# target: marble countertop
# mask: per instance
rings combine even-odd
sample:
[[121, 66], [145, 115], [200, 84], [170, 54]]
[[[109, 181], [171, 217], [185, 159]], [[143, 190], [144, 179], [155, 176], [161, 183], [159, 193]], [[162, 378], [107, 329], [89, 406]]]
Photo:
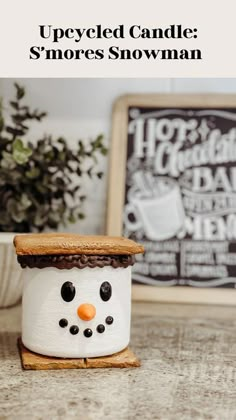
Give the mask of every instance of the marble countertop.
[[76, 419], [85, 420], [110, 419], [114, 420], [155, 419], [212, 419], [227, 420], [236, 419], [236, 307], [165, 304], [137, 304], [133, 305], [132, 332], [132, 348], [143, 362], [141, 368], [131, 369], [113, 369], [42, 371], [22, 371], [16, 343], [20, 328], [20, 306], [0, 311], [0, 419]]

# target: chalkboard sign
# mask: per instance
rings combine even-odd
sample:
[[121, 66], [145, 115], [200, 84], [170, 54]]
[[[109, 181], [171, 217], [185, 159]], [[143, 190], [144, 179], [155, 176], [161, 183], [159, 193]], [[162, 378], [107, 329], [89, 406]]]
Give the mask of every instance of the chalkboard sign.
[[[125, 96], [117, 101], [114, 111], [112, 152], [111, 157], [111, 181], [109, 189], [108, 218], [108, 234], [122, 234], [143, 244], [146, 251], [144, 255], [138, 255], [133, 271], [133, 279], [136, 284], [160, 286], [165, 288], [136, 288], [138, 294], [141, 298], [144, 292], [152, 298], [154, 294], [170, 300], [170, 286], [176, 286], [172, 292], [173, 297], [178, 296], [177, 300], [188, 300], [189, 294], [200, 296], [200, 301], [236, 302], [236, 292], [229, 298], [224, 289], [236, 289], [236, 97], [232, 95], [169, 95], [163, 96], [149, 95]], [[208, 297], [204, 299], [203, 291], [195, 292], [201, 289], [218, 289], [216, 300], [208, 290]]]

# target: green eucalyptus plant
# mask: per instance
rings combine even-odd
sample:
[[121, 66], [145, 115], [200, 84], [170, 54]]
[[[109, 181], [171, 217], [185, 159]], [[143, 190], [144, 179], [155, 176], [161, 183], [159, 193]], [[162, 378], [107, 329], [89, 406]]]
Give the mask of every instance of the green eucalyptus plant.
[[24, 138], [28, 131], [30, 121], [42, 121], [46, 114], [37, 110], [33, 111], [21, 101], [25, 98], [25, 89], [15, 83], [16, 94], [14, 100], [10, 101], [10, 111], [8, 116], [1, 100], [0, 105], [0, 231], [26, 232], [39, 231], [46, 229], [56, 229], [61, 225], [65, 226], [69, 223], [74, 223], [79, 219], [83, 219], [85, 216], [82, 210], [82, 204], [86, 198], [81, 188], [81, 177], [86, 175], [91, 178], [101, 178], [103, 173], [97, 170], [97, 156], [107, 154], [107, 149], [104, 144], [102, 135], [87, 142], [79, 140], [74, 148], [69, 147], [67, 140], [62, 137], [54, 139], [49, 135], [45, 135], [40, 139], [32, 143]]

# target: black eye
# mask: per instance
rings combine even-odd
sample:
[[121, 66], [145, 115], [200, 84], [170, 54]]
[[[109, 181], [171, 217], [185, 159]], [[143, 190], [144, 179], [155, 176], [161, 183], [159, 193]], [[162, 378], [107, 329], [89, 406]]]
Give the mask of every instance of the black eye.
[[75, 292], [75, 288], [72, 282], [66, 282], [62, 285], [61, 290], [61, 295], [64, 301], [69, 302], [73, 300], [75, 296], [76, 290]]
[[109, 282], [103, 282], [100, 288], [100, 296], [103, 301], [107, 301], [111, 298], [112, 292], [112, 288]]

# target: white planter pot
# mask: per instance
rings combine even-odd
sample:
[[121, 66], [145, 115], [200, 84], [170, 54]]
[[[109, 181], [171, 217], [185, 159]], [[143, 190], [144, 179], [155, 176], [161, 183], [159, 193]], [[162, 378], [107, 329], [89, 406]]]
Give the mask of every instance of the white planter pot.
[[13, 245], [13, 239], [16, 233], [0, 233], [0, 308], [11, 306], [17, 304], [20, 300], [22, 295], [23, 283], [23, 275], [22, 270], [20, 266], [17, 262], [17, 258], [14, 246]]

